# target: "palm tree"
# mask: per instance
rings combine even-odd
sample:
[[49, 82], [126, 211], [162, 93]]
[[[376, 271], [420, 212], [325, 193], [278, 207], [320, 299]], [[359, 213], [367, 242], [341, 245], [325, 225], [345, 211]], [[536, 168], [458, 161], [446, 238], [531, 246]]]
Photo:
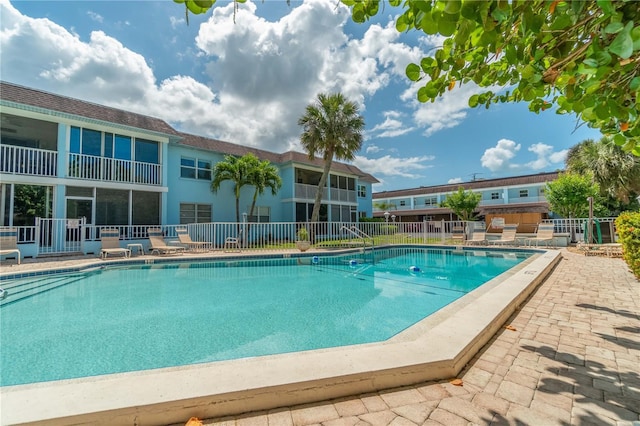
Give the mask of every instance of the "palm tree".
[[640, 194], [640, 158], [624, 151], [609, 138], [605, 137], [598, 142], [588, 139], [572, 147], [567, 154], [566, 165], [567, 171], [591, 176], [593, 182], [598, 184], [601, 190], [601, 195], [609, 199], [617, 200], [625, 204], [629, 203], [631, 199]]
[[249, 217], [253, 216], [254, 210], [258, 195], [262, 195], [266, 189], [270, 189], [273, 196], [275, 196], [282, 185], [282, 181], [278, 173], [278, 169], [267, 160], [261, 161], [253, 154], [248, 154], [244, 157], [250, 166], [250, 176], [249, 180], [250, 184], [255, 187], [252, 203], [250, 208]]
[[323, 191], [326, 184], [334, 157], [340, 160], [353, 160], [357, 151], [361, 148], [363, 139], [362, 133], [365, 125], [363, 117], [359, 114], [358, 107], [354, 102], [349, 101], [340, 93], [334, 94], [319, 94], [316, 101], [306, 107], [305, 114], [298, 120], [298, 124], [304, 128], [300, 138], [302, 146], [308, 154], [310, 161], [314, 159], [316, 154], [321, 155], [325, 163], [322, 175], [319, 182], [311, 218], [312, 223], [318, 221]]
[[236, 216], [236, 222], [240, 224], [240, 211], [239, 204], [241, 187], [252, 184], [251, 179], [252, 174], [249, 166], [250, 164], [245, 157], [238, 157], [226, 155], [223, 161], [219, 162], [214, 166], [211, 187], [212, 192], [216, 193], [220, 188], [222, 182], [227, 181], [233, 182], [234, 186], [233, 188], [235, 196]]

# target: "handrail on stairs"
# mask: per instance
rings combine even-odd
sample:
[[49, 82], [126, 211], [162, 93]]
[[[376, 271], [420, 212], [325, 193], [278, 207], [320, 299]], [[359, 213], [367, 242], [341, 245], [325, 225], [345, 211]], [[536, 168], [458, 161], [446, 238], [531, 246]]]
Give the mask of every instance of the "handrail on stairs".
[[343, 225], [341, 229], [339, 230], [343, 230], [343, 229], [353, 235], [357, 238], [362, 240], [363, 242], [363, 247], [366, 248], [366, 241], [365, 239], [367, 238], [371, 240], [371, 247], [373, 248], [375, 244], [374, 241], [373, 237], [372, 237], [359, 229], [354, 225], [352, 225], [349, 229], [348, 227]]

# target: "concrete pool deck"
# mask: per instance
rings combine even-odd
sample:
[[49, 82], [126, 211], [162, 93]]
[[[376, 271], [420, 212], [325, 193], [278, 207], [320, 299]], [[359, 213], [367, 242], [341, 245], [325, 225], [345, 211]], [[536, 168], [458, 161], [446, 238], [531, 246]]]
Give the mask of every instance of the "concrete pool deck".
[[[461, 362], [463, 387], [453, 386], [447, 381], [413, 380], [414, 385], [393, 390], [362, 392], [355, 386], [354, 396], [306, 405], [210, 420], [204, 424], [244, 425], [259, 424], [305, 425], [310, 424], [340, 425], [479, 424], [497, 423], [508, 424], [628, 424], [639, 419], [640, 393], [640, 317], [640, 285], [620, 259], [583, 257], [562, 250], [563, 259], [533, 295], [511, 316], [507, 315], [488, 336], [489, 341], [478, 353]], [[394, 338], [386, 345], [385, 357], [379, 351], [369, 352], [372, 345], [362, 345], [363, 352], [351, 354], [334, 350], [314, 351], [313, 366], [322, 371], [330, 364], [341, 364], [343, 358], [353, 365], [364, 364], [393, 365], [415, 356], [424, 362], [424, 351], [412, 346], [421, 339], [398, 341]], [[2, 388], [2, 425], [28, 420], [35, 408], [34, 401], [20, 401], [26, 394]], [[205, 390], [206, 366], [193, 369], [188, 381], [172, 381], [171, 392], [187, 394]], [[73, 380], [58, 391], [75, 393], [76, 408], [99, 411], [101, 404]], [[140, 401], [155, 391], [147, 383], [148, 372], [137, 372], [134, 386], [120, 399]], [[277, 360], [260, 364], [251, 359], [242, 363], [243, 367], [236, 375], [253, 367], [253, 375], [268, 379], [277, 369]], [[139, 407], [140, 424], [162, 424], [167, 406]], [[181, 425], [191, 416], [206, 417], [208, 410], [180, 398], [176, 402], [185, 410]], [[278, 400], [287, 401], [287, 387], [280, 388], [273, 382], [262, 393], [277, 406]], [[112, 379], [94, 378], [105, 395], [119, 390]], [[37, 390], [46, 386], [31, 385], [31, 397], [53, 410], [57, 408], [56, 401], [41, 402]], [[287, 358], [290, 370], [310, 368], [305, 362], [292, 366], [300, 354]], [[363, 370], [355, 382], [376, 387]], [[127, 423], [117, 416], [101, 419], [104, 424]], [[449, 340], [463, 333], [462, 329], [449, 327]], [[436, 318], [427, 328], [438, 329], [440, 319]], [[526, 276], [532, 265], [528, 264], [518, 272]], [[238, 413], [242, 413], [243, 399], [237, 397]], [[211, 376], [211, 381], [225, 381], [224, 375]], [[504, 320], [516, 330], [501, 329]], [[473, 321], [484, 314], [481, 309], [472, 315]], [[418, 380], [424, 373], [419, 366], [415, 373]], [[389, 377], [407, 372], [390, 371]], [[319, 392], [321, 387], [308, 389], [310, 393]], [[275, 377], [283, 381], [288, 380], [280, 374]], [[390, 380], [382, 387], [389, 387], [394, 381]], [[444, 345], [445, 352], [453, 349]]]

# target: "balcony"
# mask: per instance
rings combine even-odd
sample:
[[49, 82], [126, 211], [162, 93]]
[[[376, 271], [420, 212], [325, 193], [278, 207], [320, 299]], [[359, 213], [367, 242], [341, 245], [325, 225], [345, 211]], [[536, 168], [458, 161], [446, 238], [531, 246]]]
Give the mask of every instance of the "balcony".
[[157, 164], [110, 158], [86, 155], [82, 154], [70, 153], [69, 156], [68, 177], [89, 180], [94, 180], [106, 182], [111, 182], [130, 183], [152, 185], [162, 185], [162, 166]]
[[351, 190], [334, 188], [330, 188], [331, 201], [349, 202], [356, 203], [356, 190]]
[[57, 177], [57, 165], [58, 153], [54, 151], [3, 144], [0, 147], [0, 173], [27, 175], [50, 177]]
[[[295, 192], [294, 197], [300, 199], [305, 199], [314, 200], [319, 186], [313, 185], [304, 184], [296, 183], [295, 186]], [[328, 200], [328, 192], [323, 190], [322, 200]]]
[[[350, 190], [334, 188], [326, 188], [323, 192], [322, 199], [324, 201], [332, 201], [356, 203], [357, 195], [355, 190]], [[295, 198], [302, 199], [314, 200], [318, 189], [317, 185], [299, 184], [295, 184]]]

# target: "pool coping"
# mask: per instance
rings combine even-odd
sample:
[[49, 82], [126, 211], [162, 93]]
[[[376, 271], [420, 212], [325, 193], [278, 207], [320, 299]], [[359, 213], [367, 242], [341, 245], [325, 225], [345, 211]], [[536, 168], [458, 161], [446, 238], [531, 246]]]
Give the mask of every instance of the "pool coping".
[[[209, 418], [307, 403], [366, 393], [433, 380], [455, 377], [544, 279], [561, 259], [561, 252], [552, 250], [536, 250], [536, 254], [493, 280], [396, 336], [384, 342], [184, 366], [34, 384], [0, 387], [2, 424], [24, 424], [44, 422], [50, 425], [75, 424], [167, 424], [184, 422], [191, 417]], [[454, 248], [438, 246], [427, 246], [431, 248]], [[434, 348], [433, 342], [444, 342]], [[482, 247], [468, 250], [487, 250]]]

